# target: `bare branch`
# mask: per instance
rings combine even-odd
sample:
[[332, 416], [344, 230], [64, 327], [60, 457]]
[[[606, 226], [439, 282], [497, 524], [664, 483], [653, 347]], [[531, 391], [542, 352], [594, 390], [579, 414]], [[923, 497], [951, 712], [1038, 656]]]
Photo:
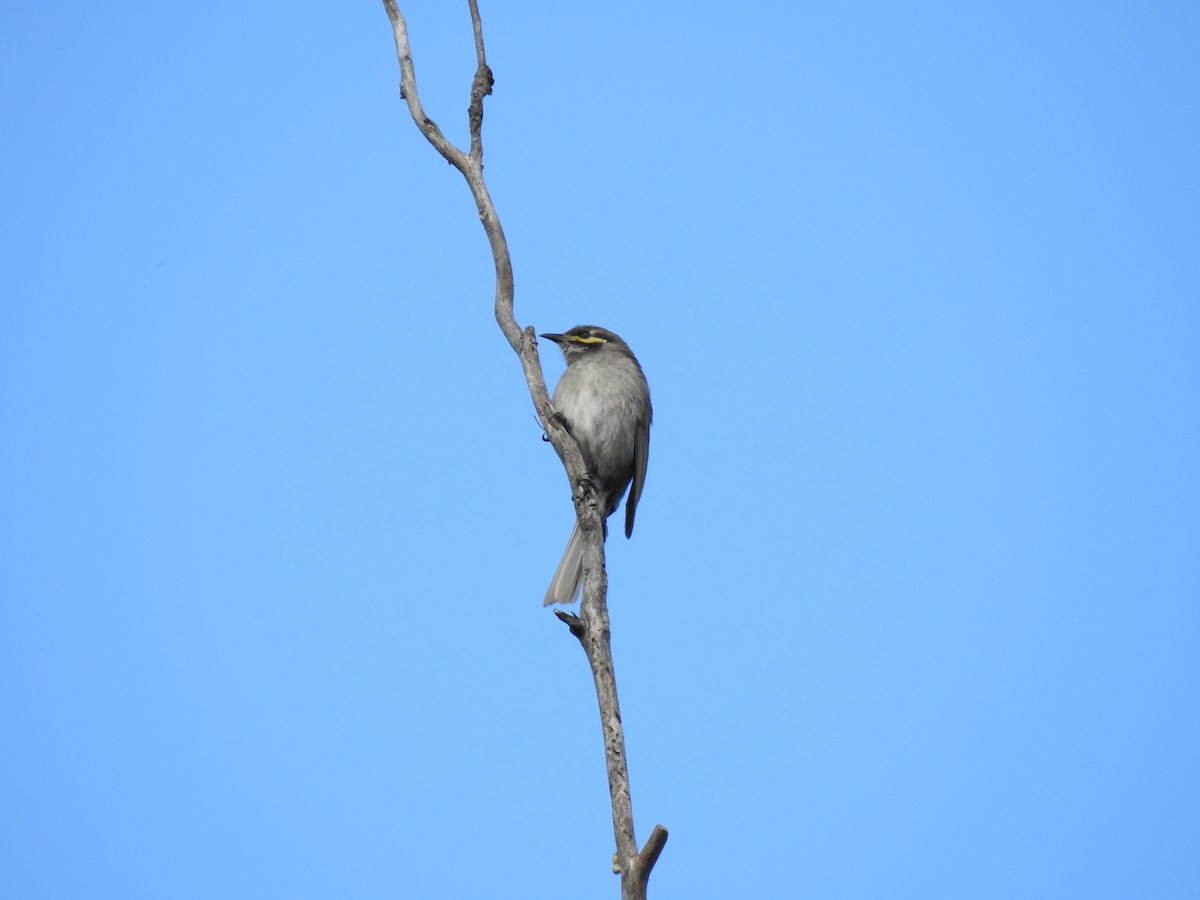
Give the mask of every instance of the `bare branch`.
[[[555, 611], [556, 616], [566, 624], [582, 645], [592, 670], [601, 717], [617, 851], [614, 855], [614, 871], [621, 873], [622, 900], [645, 900], [648, 878], [667, 840], [668, 832], [662, 825], [657, 825], [640, 854], [637, 848], [623, 732], [611, 652], [609, 619], [605, 597], [607, 583], [605, 569], [599, 569], [597, 590], [589, 597], [590, 584], [585, 580], [584, 596], [579, 617], [564, 611]], [[589, 573], [585, 557], [585, 579]]]
[[611, 652], [604, 545], [603, 516], [577, 444], [552, 407], [540, 364], [534, 328], [520, 328], [513, 313], [514, 281], [510, 256], [501, 224], [483, 177], [481, 129], [484, 97], [491, 93], [494, 80], [486, 58], [477, 0], [468, 0], [473, 27], [477, 59], [468, 108], [470, 151], [465, 153], [446, 138], [434, 121], [425, 114], [419, 99], [405, 19], [394, 0], [383, 0], [394, 34], [401, 71], [401, 94], [417, 127], [436, 150], [463, 175], [471, 191], [493, 255], [496, 272], [494, 312], [498, 325], [520, 359], [532, 400], [549, 439], [564, 464], [572, 489], [577, 516], [584, 539], [584, 590], [579, 616], [555, 611], [581, 642], [592, 671], [600, 709], [617, 851], [615, 859], [621, 878], [622, 900], [645, 900], [647, 880], [668, 836], [662, 825], [656, 826], [645, 848], [639, 855], [635, 836], [624, 740]]
[[401, 96], [405, 99], [414, 122], [427, 139], [445, 159], [465, 174], [463, 154], [447, 139], [433, 120], [426, 116], [420, 102], [416, 84], [414, 67], [408, 40], [406, 21], [394, 0], [384, 0], [385, 8], [391, 21], [401, 69]]
[[[524, 337], [513, 315], [513, 275], [510, 257], [500, 221], [482, 175], [482, 149], [481, 134], [483, 97], [492, 92], [493, 78], [485, 58], [477, 6], [474, 0], [470, 3], [475, 30], [478, 65], [472, 86], [469, 110], [472, 150], [470, 154], [464, 153], [446, 138], [434, 121], [426, 114], [420, 102], [405, 19], [394, 0], [383, 0], [392, 27], [401, 69], [401, 94], [417, 127], [438, 152], [464, 176], [475, 200], [481, 221], [490, 244], [496, 268], [495, 313], [499, 326], [512, 347], [519, 354], [539, 416], [556, 449], [562, 452], [546, 422], [552, 410], [537, 355], [536, 338], [531, 329]], [[565, 436], [565, 429], [559, 428], [559, 432]], [[579, 471], [583, 470], [581, 457]]]
[[471, 144], [470, 156], [481, 164], [482, 158], [482, 147], [481, 130], [483, 115], [483, 97], [491, 93], [494, 80], [486, 61], [481, 20], [479, 14], [477, 0], [468, 0], [473, 26], [474, 37], [477, 55], [477, 71], [472, 87], [470, 104], [468, 113]]

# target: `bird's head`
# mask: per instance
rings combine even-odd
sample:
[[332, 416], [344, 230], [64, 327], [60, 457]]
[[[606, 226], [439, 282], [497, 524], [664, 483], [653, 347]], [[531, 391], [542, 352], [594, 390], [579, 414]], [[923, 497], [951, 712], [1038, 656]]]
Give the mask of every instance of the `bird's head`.
[[632, 357], [631, 352], [623, 340], [616, 334], [598, 326], [590, 325], [579, 325], [563, 333], [544, 333], [539, 336], [552, 341], [558, 344], [568, 364], [586, 354], [616, 350]]

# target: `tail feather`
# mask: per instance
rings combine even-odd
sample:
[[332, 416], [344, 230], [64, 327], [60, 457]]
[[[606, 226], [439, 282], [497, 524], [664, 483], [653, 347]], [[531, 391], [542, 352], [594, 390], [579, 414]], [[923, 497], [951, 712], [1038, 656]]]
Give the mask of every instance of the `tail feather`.
[[576, 522], [563, 555], [545, 596], [544, 605], [558, 604], [568, 604], [575, 601], [580, 591], [583, 571], [583, 547], [581, 530]]

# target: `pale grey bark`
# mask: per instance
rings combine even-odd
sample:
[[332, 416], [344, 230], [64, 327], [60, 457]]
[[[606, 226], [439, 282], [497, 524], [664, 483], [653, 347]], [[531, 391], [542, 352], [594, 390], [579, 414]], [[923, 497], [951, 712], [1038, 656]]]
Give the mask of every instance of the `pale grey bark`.
[[483, 177], [481, 132], [484, 96], [491, 93], [494, 78], [487, 64], [477, 0], [468, 0], [477, 56], [477, 68], [471, 88], [469, 108], [470, 149], [466, 153], [450, 142], [421, 108], [405, 20], [394, 0], [383, 0], [392, 25], [401, 71], [401, 94], [417, 127], [436, 150], [464, 176], [470, 189], [491, 248], [496, 270], [494, 313], [500, 328], [519, 358], [531, 396], [545, 432], [566, 468], [584, 541], [584, 584], [580, 615], [555, 611], [582, 644], [593, 675], [601, 717], [616, 845], [613, 869], [621, 874], [621, 900], [646, 900], [647, 880], [667, 838], [667, 830], [658, 824], [640, 853], [636, 841], [623, 732], [610, 645], [610, 625], [606, 601], [607, 581], [604, 559], [603, 517], [577, 445], [553, 410], [538, 356], [535, 330], [518, 326], [513, 310], [514, 283], [511, 261], [501, 224]]

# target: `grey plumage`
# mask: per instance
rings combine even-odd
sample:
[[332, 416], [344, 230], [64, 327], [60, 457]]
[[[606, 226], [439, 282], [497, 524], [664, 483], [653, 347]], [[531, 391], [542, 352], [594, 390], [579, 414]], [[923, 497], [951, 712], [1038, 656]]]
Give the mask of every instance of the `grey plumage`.
[[[626, 343], [614, 333], [596, 326], [582, 325], [561, 334], [541, 334], [543, 338], [557, 342], [568, 365], [554, 391], [551, 401], [577, 442], [606, 518], [616, 510], [627, 488], [625, 534], [631, 536], [637, 505], [642, 493], [646, 472], [652, 410], [648, 385], [638, 361]], [[579, 592], [582, 578], [582, 539], [577, 522], [545, 597], [544, 604], [573, 602]]]

